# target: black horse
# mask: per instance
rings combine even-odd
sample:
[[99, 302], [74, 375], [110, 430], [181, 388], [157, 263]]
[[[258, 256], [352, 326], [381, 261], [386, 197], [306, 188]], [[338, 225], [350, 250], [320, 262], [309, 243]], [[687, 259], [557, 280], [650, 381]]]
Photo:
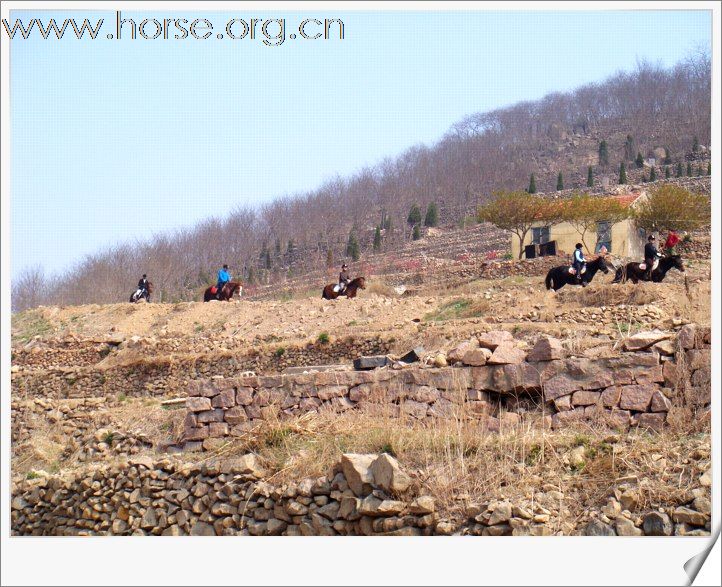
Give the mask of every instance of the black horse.
[[595, 260], [591, 261], [586, 264], [586, 270], [581, 277], [581, 282], [578, 282], [576, 276], [569, 273], [569, 266], [565, 265], [552, 268], [548, 272], [545, 280], [546, 288], [557, 291], [565, 285], [588, 285], [599, 270], [606, 274], [610, 271], [603, 257], [599, 256]]
[[[647, 270], [640, 269], [640, 263], [631, 262], [617, 269], [613, 283], [624, 283], [629, 279], [635, 284], [641, 281], [650, 281], [647, 275]], [[658, 266], [652, 273], [651, 281], [656, 283], [662, 282], [668, 271], [674, 268], [684, 273], [685, 269], [680, 255], [670, 255], [660, 259]]]

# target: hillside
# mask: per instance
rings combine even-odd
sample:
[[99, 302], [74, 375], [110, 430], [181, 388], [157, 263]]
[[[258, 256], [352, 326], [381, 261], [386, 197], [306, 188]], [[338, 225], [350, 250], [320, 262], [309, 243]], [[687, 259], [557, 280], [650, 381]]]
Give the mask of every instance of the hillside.
[[[183, 300], [196, 298], [199, 288], [212, 282], [215, 269], [225, 261], [247, 284], [272, 284], [327, 267], [337, 267], [348, 255], [347, 244], [352, 234], [358, 240], [362, 261], [372, 263], [375, 226], [384, 226], [381, 249], [390, 254], [412, 241], [407, 218], [411, 206], [417, 202], [423, 214], [428, 204], [435, 201], [439, 209], [439, 227], [447, 230], [467, 223], [478, 205], [496, 189], [526, 190], [533, 172], [539, 191], [554, 191], [561, 171], [565, 188], [586, 188], [588, 167], [592, 165], [595, 186], [615, 185], [622, 160], [627, 164], [629, 182], [639, 182], [651, 169], [635, 169], [635, 156], [656, 157], [656, 178], [663, 178], [667, 167], [675, 177], [681, 164], [683, 174], [706, 174], [709, 160], [710, 121], [710, 58], [701, 54], [667, 70], [641, 63], [636, 70], [564, 94], [556, 93], [534, 103], [521, 103], [492, 112], [473, 114], [457, 124], [434, 146], [414, 146], [404, 153], [349, 177], [333, 180], [310, 193], [281, 198], [259, 208], [241, 208], [224, 219], [210, 219], [190, 230], [160, 236], [139, 245], [121, 244], [83, 260], [63, 276], [48, 276], [32, 271], [13, 282], [15, 292], [26, 291], [26, 296], [12, 296], [15, 311], [40, 304], [110, 303], [125, 299], [141, 273], [151, 274], [162, 300]], [[600, 161], [600, 142], [607, 143], [608, 161]], [[28, 295], [26, 285], [33, 284], [33, 295]]]

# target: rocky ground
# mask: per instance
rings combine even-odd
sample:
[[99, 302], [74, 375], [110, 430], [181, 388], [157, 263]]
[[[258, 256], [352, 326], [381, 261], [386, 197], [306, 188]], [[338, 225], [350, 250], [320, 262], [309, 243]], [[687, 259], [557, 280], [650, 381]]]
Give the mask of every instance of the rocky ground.
[[[710, 266], [703, 251], [687, 261], [686, 273], [671, 272], [664, 284], [613, 285], [609, 274], [585, 289], [567, 287], [555, 293], [544, 290], [543, 277], [551, 260], [508, 262], [472, 255], [471, 261], [432, 261], [370, 278], [368, 287], [356, 300], [323, 301], [317, 292], [272, 298], [266, 291], [234, 303], [123, 304], [36, 309], [13, 316], [12, 469], [19, 495], [13, 505], [23, 533], [148, 533], [318, 533], [609, 534], [697, 534], [709, 531], [709, 433], [706, 423], [685, 421], [684, 412], [670, 411], [671, 428], [661, 433], [615, 433], [589, 425], [564, 431], [532, 430], [483, 434], [469, 423], [454, 427], [405, 424], [377, 418], [307, 414], [292, 421], [267, 423], [233, 446], [210, 456], [221, 461], [252, 453], [264, 475], [239, 481], [230, 493], [223, 489], [231, 474], [201, 469], [208, 456], [166, 453], [182, 425], [186, 378], [237, 375], [248, 369], [259, 374], [276, 373], [297, 365], [337, 363], [347, 366], [360, 354], [388, 353], [397, 357], [413, 348], [424, 347], [422, 359], [438, 363], [461, 341], [491, 330], [508, 330], [521, 347], [531, 347], [540, 334], [559, 337], [568, 353], [591, 358], [613, 355], [630, 333], [657, 328], [673, 332], [689, 322], [710, 325]], [[344, 453], [393, 454], [414, 481], [413, 495], [398, 495], [378, 487], [379, 494], [358, 494], [336, 478], [335, 465]], [[42, 525], [47, 501], [73, 510], [81, 525], [65, 521], [60, 529]], [[121, 471], [132, 471], [120, 493], [111, 489]], [[413, 503], [423, 496], [433, 499], [433, 507]], [[313, 479], [313, 491], [299, 488], [303, 479]], [[261, 500], [254, 492], [259, 484], [268, 495]]]

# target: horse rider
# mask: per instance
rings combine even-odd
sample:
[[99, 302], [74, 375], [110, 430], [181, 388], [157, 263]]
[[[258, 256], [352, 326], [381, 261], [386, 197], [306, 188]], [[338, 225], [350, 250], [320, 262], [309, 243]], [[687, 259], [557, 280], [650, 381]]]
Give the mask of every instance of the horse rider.
[[653, 234], [648, 236], [648, 241], [645, 246], [644, 253], [646, 267], [645, 278], [650, 281], [652, 280], [652, 272], [654, 267], [654, 263], [662, 256], [656, 247], [655, 243], [656, 239]]
[[341, 293], [346, 289], [348, 285], [351, 281], [351, 278], [349, 273], [347, 264], [344, 263], [341, 268], [341, 273], [340, 271], [339, 277], [338, 292]]
[[145, 297], [147, 302], [150, 302], [149, 282], [146, 274], [143, 274], [141, 278], [138, 283], [138, 287], [141, 291], [141, 297]]
[[228, 265], [224, 264], [218, 272], [217, 277], [217, 286], [216, 284], [217, 292], [217, 296], [220, 296], [223, 286], [231, 281], [231, 276], [228, 270]]
[[679, 236], [672, 230], [670, 230], [663, 246], [663, 250], [666, 255], [674, 255], [676, 246], [680, 241]]
[[575, 273], [577, 283], [582, 283], [583, 287], [587, 285], [582, 281], [582, 272], [586, 262], [584, 255], [582, 250], [583, 246], [580, 242], [575, 245], [575, 250], [573, 254], [573, 266]]

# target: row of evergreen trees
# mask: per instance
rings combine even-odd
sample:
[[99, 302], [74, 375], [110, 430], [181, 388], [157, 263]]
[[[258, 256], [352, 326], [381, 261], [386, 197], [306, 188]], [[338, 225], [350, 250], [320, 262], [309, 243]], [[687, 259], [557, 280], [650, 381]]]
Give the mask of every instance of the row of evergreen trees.
[[[691, 162], [687, 162], [686, 169], [686, 174], [683, 164], [679, 161], [676, 167], [675, 177], [711, 175], [711, 161], [709, 161], [705, 172], [703, 164], [698, 164], [695, 172]], [[621, 161], [619, 171], [619, 184], [628, 184], [625, 163]], [[656, 169], [653, 165], [650, 169], [650, 176], [643, 176], [642, 181], [646, 183], [658, 180]], [[588, 166], [586, 185], [588, 187], [594, 187], [594, 175], [593, 166]], [[529, 185], [527, 192], [531, 194], [537, 193], [535, 174], [531, 173]], [[561, 170], [558, 175], [556, 190], [560, 191], [564, 189], [564, 182]], [[672, 168], [669, 164], [664, 166], [664, 175], [667, 180], [672, 177]]]

